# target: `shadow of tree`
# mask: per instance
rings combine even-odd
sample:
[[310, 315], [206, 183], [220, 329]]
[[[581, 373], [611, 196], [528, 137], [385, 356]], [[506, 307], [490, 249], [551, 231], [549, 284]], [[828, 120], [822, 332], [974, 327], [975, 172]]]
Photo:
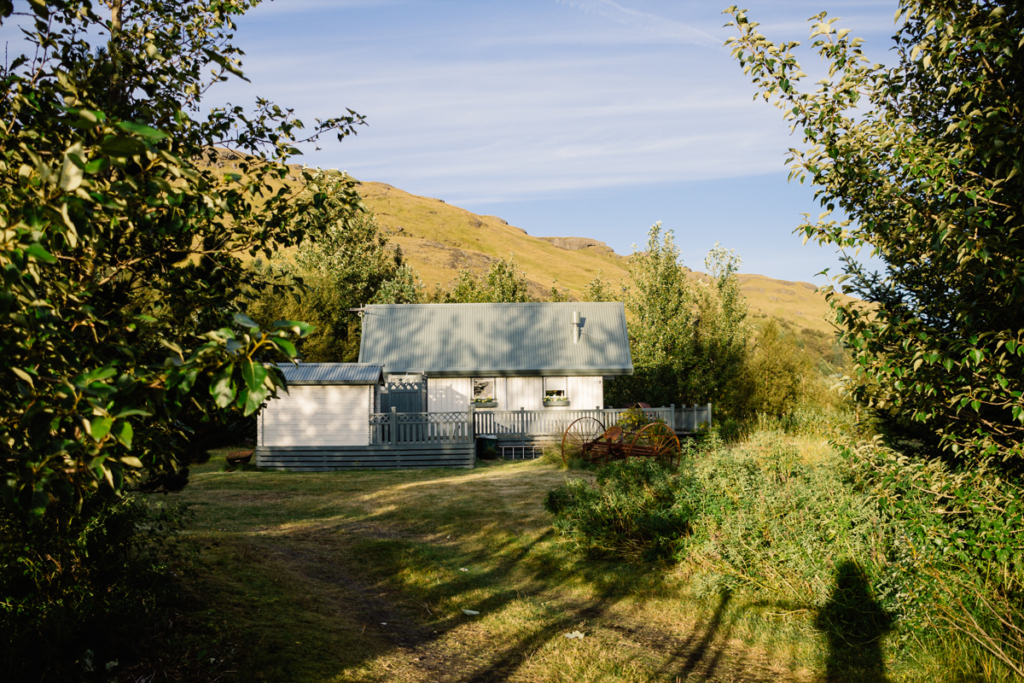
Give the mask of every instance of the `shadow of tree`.
[[835, 574], [835, 586], [828, 602], [819, 611], [814, 625], [828, 638], [828, 652], [826, 664], [825, 679], [828, 683], [849, 682], [879, 683], [887, 681], [882, 643], [884, 637], [892, 627], [892, 617], [884, 611], [874, 598], [865, 571], [854, 561], [844, 560], [837, 566]]

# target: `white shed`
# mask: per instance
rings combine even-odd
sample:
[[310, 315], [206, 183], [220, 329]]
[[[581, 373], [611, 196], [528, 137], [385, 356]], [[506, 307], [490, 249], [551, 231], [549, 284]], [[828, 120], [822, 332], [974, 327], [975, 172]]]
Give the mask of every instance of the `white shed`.
[[278, 398], [270, 402], [259, 414], [257, 448], [339, 446], [367, 446], [370, 442], [369, 415], [374, 412], [382, 377], [381, 365], [354, 363], [301, 363], [280, 366], [288, 384], [288, 393], [280, 392]]

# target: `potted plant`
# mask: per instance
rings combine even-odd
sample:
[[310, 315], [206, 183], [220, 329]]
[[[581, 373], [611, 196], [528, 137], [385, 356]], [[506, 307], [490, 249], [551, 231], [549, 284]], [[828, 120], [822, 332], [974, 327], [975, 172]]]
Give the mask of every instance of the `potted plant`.
[[471, 400], [471, 405], [475, 408], [495, 408], [497, 405], [497, 401], [492, 398], [475, 398]]
[[569, 407], [569, 400], [567, 396], [554, 395], [550, 395], [544, 397], [543, 404], [546, 407]]

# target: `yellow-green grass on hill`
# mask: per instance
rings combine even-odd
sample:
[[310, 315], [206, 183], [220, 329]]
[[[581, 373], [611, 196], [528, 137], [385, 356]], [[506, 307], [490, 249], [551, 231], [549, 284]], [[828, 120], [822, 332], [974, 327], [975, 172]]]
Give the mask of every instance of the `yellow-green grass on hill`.
[[[497, 217], [478, 215], [438, 199], [414, 195], [382, 182], [359, 182], [359, 193], [393, 243], [400, 246], [407, 260], [430, 291], [450, 283], [461, 269], [469, 269], [478, 276], [486, 273], [492, 263], [514, 254], [517, 263], [529, 282], [531, 294], [539, 298], [547, 298], [555, 286], [576, 298], [582, 297], [585, 287], [599, 274], [616, 292], [622, 283], [629, 283], [628, 256], [618, 254], [602, 242], [584, 237], [535, 237]], [[742, 290], [755, 317], [774, 317], [790, 323], [796, 328], [830, 333], [835, 330], [827, 320], [829, 305], [813, 284], [772, 279], [763, 275], [744, 274], [740, 276]], [[237, 170], [238, 156], [224, 149], [213, 165], [226, 171]], [[297, 189], [303, 168], [294, 165], [285, 183]], [[693, 277], [702, 277], [702, 273], [694, 271]]]
[[380, 225], [390, 231], [392, 241], [398, 244], [423, 281], [430, 287], [448, 284], [463, 267], [482, 275], [494, 261], [512, 254], [530, 282], [534, 294], [548, 295], [554, 285], [578, 297], [599, 272], [612, 284], [628, 278], [625, 259], [599, 243], [576, 250], [568, 250], [533, 236], [497, 217], [478, 215], [436, 199], [413, 195], [383, 183], [362, 182], [358, 190]]
[[[381, 225], [390, 231], [392, 241], [399, 245], [428, 288], [449, 283], [460, 269], [467, 268], [481, 276], [495, 260], [514, 254], [536, 295], [548, 295], [552, 286], [569, 290], [572, 296], [579, 297], [598, 273], [614, 288], [629, 280], [628, 256], [619, 255], [602, 243], [591, 239], [575, 237], [535, 237], [497, 217], [478, 215], [438, 199], [416, 196], [383, 183], [361, 182], [360, 194]], [[795, 327], [830, 333], [834, 328], [825, 320], [830, 307], [813, 284], [772, 279], [761, 275], [740, 275], [741, 287], [754, 316], [775, 317], [792, 323]]]

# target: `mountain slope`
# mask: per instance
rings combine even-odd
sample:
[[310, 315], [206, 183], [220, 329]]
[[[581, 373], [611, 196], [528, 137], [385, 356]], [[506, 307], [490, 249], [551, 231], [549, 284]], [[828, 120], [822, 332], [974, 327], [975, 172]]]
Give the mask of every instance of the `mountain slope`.
[[[384, 183], [360, 182], [359, 192], [381, 226], [390, 232], [390, 239], [398, 245], [429, 288], [450, 283], [459, 269], [466, 268], [483, 275], [494, 261], [512, 254], [530, 282], [532, 294], [548, 297], [553, 286], [568, 290], [578, 298], [586, 286], [599, 273], [615, 289], [621, 281], [628, 281], [627, 256], [618, 255], [600, 241], [578, 237], [535, 237], [495, 216], [481, 216], [434, 198], [416, 196]], [[830, 333], [834, 330], [825, 319], [830, 307], [812, 283], [777, 280], [759, 275], [740, 275], [741, 286], [754, 316], [776, 317], [801, 328]]]

